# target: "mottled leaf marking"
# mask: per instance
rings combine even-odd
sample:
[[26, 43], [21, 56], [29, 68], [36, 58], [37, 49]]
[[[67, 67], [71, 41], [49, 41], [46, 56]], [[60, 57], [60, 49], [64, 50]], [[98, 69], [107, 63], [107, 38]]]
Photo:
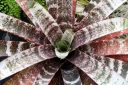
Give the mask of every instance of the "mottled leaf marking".
[[73, 50], [78, 47], [83, 45], [89, 43], [94, 40], [109, 34], [117, 32], [122, 31], [128, 28], [128, 20], [120, 17], [116, 18], [109, 19], [95, 23], [88, 26], [76, 32], [76, 34], [74, 38], [74, 40], [72, 44], [72, 48]]
[[55, 55], [53, 51], [49, 52], [51, 48], [52, 49], [54, 49], [50, 46], [48, 45], [46, 46], [40, 46], [32, 48], [29, 49], [16, 54], [6, 59], [1, 62], [0, 63], [0, 80], [1, 80], [14, 74], [26, 68], [42, 61], [55, 57]]

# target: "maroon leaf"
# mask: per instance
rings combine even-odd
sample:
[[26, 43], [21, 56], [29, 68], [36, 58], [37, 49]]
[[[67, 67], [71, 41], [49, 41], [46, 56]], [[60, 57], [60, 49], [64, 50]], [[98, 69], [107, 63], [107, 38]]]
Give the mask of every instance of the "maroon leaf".
[[127, 62], [128, 62], [128, 55], [109, 55], [105, 57], [108, 57], [120, 60]]
[[128, 38], [124, 39], [115, 39], [117, 38], [107, 41], [99, 42], [94, 42], [85, 46], [85, 51], [89, 51], [87, 52], [92, 53], [98, 55], [123, 55], [128, 54], [128, 46], [127, 48], [128, 44]]
[[123, 18], [117, 17], [119, 18], [115, 18], [109, 19], [95, 23], [88, 26], [76, 32], [72, 45], [72, 50], [77, 49], [75, 48], [79, 48], [78, 47], [91, 42], [92, 41], [96, 39], [104, 36], [109, 34], [117, 32], [122, 31], [128, 28], [127, 22], [128, 20]]
[[10, 57], [9, 57], [1, 62], [0, 63], [0, 80], [5, 79], [3, 78], [9, 77], [9, 76], [14, 74], [30, 66], [45, 60], [50, 59], [57, 56], [54, 54], [53, 47], [50, 45], [46, 45], [44, 46], [40, 46], [31, 48], [16, 54]]
[[79, 70], [80, 78], [81, 76], [82, 85], [99, 85], [97, 84], [88, 76], [87, 77], [87, 73], [86, 75], [82, 70], [78, 69]]
[[49, 85], [64, 85], [62, 77], [60, 70], [58, 71], [57, 72], [50, 82]]

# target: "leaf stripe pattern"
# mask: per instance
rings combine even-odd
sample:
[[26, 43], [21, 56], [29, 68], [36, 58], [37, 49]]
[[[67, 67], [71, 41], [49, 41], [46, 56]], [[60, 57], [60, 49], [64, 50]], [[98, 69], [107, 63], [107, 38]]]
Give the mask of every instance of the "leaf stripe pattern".
[[124, 30], [110, 34], [107, 35], [97, 39], [93, 41], [94, 43], [97, 42], [102, 42], [109, 41], [114, 38], [124, 36], [122, 35], [126, 36], [128, 33], [128, 29], [126, 29]]
[[84, 16], [87, 16], [90, 11], [99, 4], [100, 1], [101, 3], [101, 0], [90, 0], [90, 1], [85, 7], [83, 12]]
[[59, 9], [58, 2], [60, 1], [56, 0], [45, 0], [47, 4], [49, 13], [51, 14], [54, 19], [57, 19], [58, 15], [58, 7]]
[[55, 18], [53, 19], [56, 19], [59, 24], [61, 29], [64, 31], [69, 28], [72, 28], [74, 23], [75, 15], [76, 1], [77, 0], [46, 0], [50, 14]]
[[35, 44], [31, 44], [27, 42], [23, 42], [13, 41], [8, 41], [0, 40], [0, 56], [11, 56], [17, 53], [32, 47], [36, 45]]
[[72, 50], [73, 50], [79, 47], [80, 46], [85, 45], [83, 44], [91, 43], [89, 42], [99, 38], [109, 34], [117, 32], [122, 31], [128, 28], [128, 20], [123, 18], [117, 17], [119, 18], [115, 18], [109, 19], [95, 23], [88, 26], [76, 32], [72, 45]]
[[46, 9], [41, 6], [41, 5], [36, 2], [32, 1], [28, 1], [29, 9], [29, 10], [34, 18], [36, 19], [38, 24], [43, 32], [51, 43], [53, 45], [56, 43], [54, 42], [61, 38], [62, 34], [63, 34], [61, 30], [56, 22], [52, 16], [48, 13]]
[[52, 51], [53, 49], [54, 48], [49, 45], [45, 45], [47, 46], [40, 46], [32, 48], [29, 49], [16, 54], [10, 57], [9, 57], [1, 62], [0, 63], [0, 80], [1, 80], [14, 74], [30, 66], [45, 60], [50, 59], [54, 57], [56, 57], [53, 51]]
[[[115, 72], [119, 74], [125, 79], [126, 79], [127, 82], [128, 80], [128, 73], [127, 75], [128, 71], [128, 63], [123, 61], [111, 58], [107, 57], [99, 56], [100, 57], [97, 56], [95, 57], [93, 57], [107, 66], [111, 69], [115, 71]], [[102, 61], [107, 61], [107, 63], [105, 62]]]
[[17, 19], [10, 16], [6, 15], [2, 13], [0, 13], [0, 30], [8, 32], [23, 38], [28, 41], [30, 42], [34, 42], [38, 44], [44, 43], [43, 42], [43, 38], [41, 33], [34, 28], [35, 27], [31, 25]]
[[38, 25], [36, 21], [36, 19], [34, 19], [34, 18], [30, 12], [28, 6], [25, 4], [27, 4], [27, 0], [15, 0], [19, 5], [25, 13], [33, 23], [36, 27], [37, 30], [41, 30]]
[[79, 51], [79, 52], [74, 53], [74, 54], [73, 58], [71, 58], [68, 60], [78, 67], [84, 72], [99, 85], [127, 85], [128, 83], [127, 81], [124, 81], [126, 80], [114, 71], [110, 69], [108, 69], [110, 68], [106, 66], [100, 62], [93, 58], [94, 57], [96, 56], [90, 56], [84, 53]]
[[11, 85], [9, 84], [18, 85], [24, 85], [22, 84], [31, 85], [49, 85], [49, 84], [56, 73], [59, 69], [59, 67], [63, 64], [56, 59], [51, 59], [44, 62], [41, 62], [24, 70], [20, 72], [19, 71], [16, 75], [12, 76], [12, 78], [3, 85]]
[[31, 67], [28, 67], [28, 68], [24, 70], [19, 72], [11, 77], [10, 79], [6, 81], [3, 85], [11, 85], [9, 84], [14, 85], [26, 85], [24, 84], [28, 85], [32, 85], [36, 78], [39, 71], [38, 70], [35, 66], [35, 65]]
[[76, 4], [76, 0], [59, 0], [58, 3], [59, 4], [58, 7], [59, 5], [58, 12], [58, 16], [57, 21], [59, 24], [61, 29], [64, 31], [67, 29], [69, 29], [73, 28], [75, 17], [75, 12]]
[[[37, 77], [36, 80], [33, 85], [49, 85], [55, 75], [59, 69], [60, 67], [63, 63], [59, 61], [56, 59], [52, 60], [49, 60], [44, 63], [45, 64], [40, 64], [38, 67], [38, 68], [40, 71], [40, 72]], [[41, 68], [41, 69], [40, 70], [40, 68]]]
[[121, 55], [125, 55], [128, 54], [128, 46], [127, 48], [128, 44], [128, 38], [124, 39], [115, 39], [117, 38], [107, 41], [97, 42], [93, 42], [90, 44], [85, 45], [84, 49], [85, 48], [84, 50], [90, 53], [92, 53], [98, 55], [106, 56], [107, 55], [119, 55], [117, 54]]
[[76, 67], [71, 67], [68, 69], [62, 68], [61, 71], [62, 76], [64, 84], [65, 85], [82, 85], [81, 79], [78, 71]]
[[80, 29], [92, 23], [94, 23], [98, 21], [100, 21], [106, 18], [107, 17], [113, 12], [120, 6], [128, 0], [101, 0], [101, 2], [99, 2], [99, 4], [94, 8], [90, 11], [89, 15], [84, 17], [78, 26], [77, 28], [76, 26], [76, 30]]

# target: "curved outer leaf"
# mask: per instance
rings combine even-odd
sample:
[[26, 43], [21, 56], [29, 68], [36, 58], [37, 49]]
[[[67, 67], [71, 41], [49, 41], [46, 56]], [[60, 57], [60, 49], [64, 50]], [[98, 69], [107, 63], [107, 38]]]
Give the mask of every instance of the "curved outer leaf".
[[79, 51], [75, 53], [73, 57], [68, 60], [78, 67], [84, 72], [99, 85], [127, 85], [128, 83], [127, 81], [114, 71], [112, 70], [108, 67], [95, 59], [92, 57], [96, 57], [94, 56], [88, 56], [88, 55], [83, 53]]
[[116, 54], [123, 55], [128, 54], [128, 38], [126, 39], [113, 39], [109, 41], [98, 42], [94, 42], [85, 46], [85, 51], [88, 51], [89, 53], [93, 53], [93, 54], [106, 56], [107, 55], [118, 55]]
[[38, 25], [36, 19], [34, 19], [34, 18], [30, 12], [28, 7], [27, 4], [27, 0], [15, 0], [19, 5], [25, 13], [33, 23], [35, 25], [37, 30], [41, 30]]
[[126, 29], [121, 31], [113, 33], [112, 33], [97, 39], [92, 42], [103, 42], [108, 41], [114, 38], [123, 36], [128, 34], [128, 29]]
[[39, 44], [43, 43], [43, 38], [41, 33], [34, 28], [35, 27], [29, 24], [19, 20], [10, 16], [0, 13], [0, 30], [9, 32], [10, 33], [16, 35], [25, 39], [25, 40]]
[[57, 40], [60, 39], [63, 33], [62, 32], [58, 25], [52, 16], [48, 13], [46, 9], [41, 6], [41, 5], [36, 2], [31, 0], [32, 1], [28, 0], [30, 1], [27, 1], [29, 8], [29, 10], [34, 18], [36, 19], [38, 24], [43, 32], [51, 43], [54, 45]]
[[33, 44], [25, 42], [12, 41], [8, 41], [0, 40], [0, 56], [11, 56], [17, 53], [32, 47], [36, 45], [34, 44]]
[[44, 45], [46, 46], [40, 46], [32, 48], [29, 49], [16, 54], [6, 59], [1, 62], [0, 63], [0, 80], [1, 80], [20, 71], [30, 66], [45, 60], [48, 59], [55, 57], [55, 55], [53, 51], [53, 47], [49, 45]]
[[26, 69], [20, 72], [19, 72], [13, 76], [10, 76], [12, 77], [3, 84], [4, 85], [33, 85], [33, 83], [37, 77], [37, 76], [39, 72], [39, 71], [36, 66], [37, 65], [33, 65], [35, 66], [29, 67]]
[[9, 84], [16, 85], [24, 85], [22, 84], [29, 85], [49, 85], [49, 84], [51, 81], [53, 77], [56, 73], [62, 64], [61, 62], [56, 59], [52, 59], [48, 60], [44, 62], [39, 63], [24, 70], [20, 72], [13, 76], [6, 82], [5, 83], [4, 85], [11, 85]]
[[99, 56], [100, 57], [97, 56], [93, 58], [95, 58], [96, 59], [107, 66], [112, 70], [113, 70], [117, 73], [121, 75], [124, 79], [126, 79], [127, 82], [128, 80], [128, 73], [127, 75], [128, 71], [128, 63], [123, 61], [111, 58], [107, 57]]
[[78, 30], [92, 23], [103, 20], [104, 19], [107, 17], [120, 6], [125, 2], [128, 0], [101, 0], [101, 1], [96, 7], [92, 9], [88, 15], [87, 17], [86, 15], [78, 25], [76, 28], [76, 30]]
[[81, 46], [90, 42], [96, 39], [112, 33], [117, 32], [124, 30], [128, 28], [128, 20], [123, 18], [117, 17], [119, 18], [106, 19], [108, 20], [101, 21], [97, 23], [95, 23], [84, 28], [78, 31], [77, 31], [72, 44], [72, 50], [73, 50], [79, 47], [80, 46]]
[[66, 64], [66, 68], [62, 68], [61, 71], [62, 76], [64, 84], [65, 85], [82, 85], [81, 79], [78, 71], [76, 67], [72, 66], [74, 67], [69, 67], [70, 65], [67, 66]]

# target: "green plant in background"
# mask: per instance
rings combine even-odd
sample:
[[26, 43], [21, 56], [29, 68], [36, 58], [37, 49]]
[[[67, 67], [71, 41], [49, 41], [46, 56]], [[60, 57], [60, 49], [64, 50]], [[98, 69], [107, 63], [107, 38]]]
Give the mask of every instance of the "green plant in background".
[[[0, 0], [0, 12], [5, 13], [6, 14], [20, 19], [21, 17], [21, 9], [17, 4], [15, 0]], [[37, 1], [41, 4], [46, 8], [47, 8], [45, 1], [46, 0], [35, 0]]]
[[13, 16], [17, 18], [20, 18], [21, 9], [20, 8], [15, 1], [16, 0], [0, 0], [0, 12]]

